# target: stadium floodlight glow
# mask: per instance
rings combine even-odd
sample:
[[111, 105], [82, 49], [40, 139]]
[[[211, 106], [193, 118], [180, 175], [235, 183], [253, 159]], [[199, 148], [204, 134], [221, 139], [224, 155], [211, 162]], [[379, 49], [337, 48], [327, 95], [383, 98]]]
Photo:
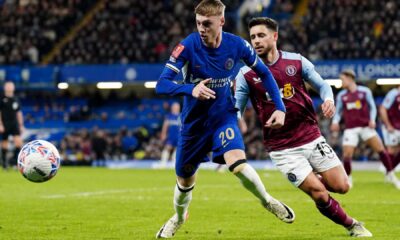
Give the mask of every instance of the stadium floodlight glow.
[[399, 85], [400, 83], [400, 78], [380, 78], [376, 80], [376, 84], [379, 85]]
[[69, 84], [65, 82], [62, 82], [58, 83], [57, 87], [58, 85], [58, 89], [68, 89], [69, 85]]
[[157, 81], [148, 81], [144, 83], [145, 88], [155, 88], [157, 83]]
[[96, 86], [97, 86], [98, 89], [118, 89], [122, 88], [123, 85], [122, 82], [98, 82]]
[[342, 86], [342, 80], [338, 79], [325, 79], [326, 82], [330, 85], [335, 87], [336, 88], [341, 88]]

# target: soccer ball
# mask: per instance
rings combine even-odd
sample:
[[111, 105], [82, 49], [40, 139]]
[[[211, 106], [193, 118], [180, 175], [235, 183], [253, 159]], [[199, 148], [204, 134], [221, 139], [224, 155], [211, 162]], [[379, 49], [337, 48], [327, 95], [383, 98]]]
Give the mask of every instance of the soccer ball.
[[35, 182], [44, 182], [49, 180], [55, 176], [60, 166], [60, 156], [58, 151], [54, 145], [44, 140], [34, 140], [24, 145], [20, 152], [18, 156], [18, 168], [21, 173], [24, 177], [30, 181]]

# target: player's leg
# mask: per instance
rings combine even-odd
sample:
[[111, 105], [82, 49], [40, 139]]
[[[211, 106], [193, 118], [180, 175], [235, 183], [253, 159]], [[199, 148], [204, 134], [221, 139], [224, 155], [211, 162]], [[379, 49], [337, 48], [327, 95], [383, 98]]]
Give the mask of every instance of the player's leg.
[[299, 187], [301, 189], [308, 194], [314, 200], [319, 211], [325, 216], [334, 222], [343, 226], [347, 229], [352, 236], [373, 236], [361, 223], [349, 216], [335, 199], [330, 196], [327, 189], [330, 189], [331, 191], [344, 194], [350, 189], [349, 185], [348, 178], [340, 161], [336, 154], [323, 137], [321, 137], [310, 143], [308, 148], [312, 153], [309, 158], [309, 162], [312, 167], [321, 177], [321, 180], [312, 172], [306, 177]]
[[265, 187], [258, 174], [251, 165], [246, 162], [246, 158], [244, 150], [244, 146], [242, 136], [237, 124], [236, 116], [232, 116], [233, 120], [217, 129], [213, 137], [213, 145], [214, 161], [221, 163], [225, 162], [229, 168], [229, 169], [240, 181], [244, 187], [258, 198], [264, 207], [276, 215], [281, 220], [288, 223], [293, 222], [295, 217], [294, 212], [289, 207], [273, 198], [266, 190]]
[[294, 211], [288, 206], [272, 197], [266, 190], [266, 189], [258, 174], [253, 167], [246, 162], [245, 158], [245, 154], [243, 150], [239, 149], [227, 151], [223, 156], [229, 169], [240, 181], [244, 187], [260, 200], [261, 204], [269, 211], [276, 215], [280, 220], [287, 223], [291, 223], [294, 221], [295, 217]]
[[8, 148], [8, 133], [7, 135], [5, 131], [2, 135], [1, 150], [1, 156], [3, 169], [8, 169], [8, 160], [7, 156]]
[[354, 146], [344, 145], [342, 150], [343, 152], [343, 164], [345, 171], [349, 178], [350, 187], [352, 187], [353, 183], [351, 174], [352, 172], [352, 159], [354, 154], [355, 148]]
[[326, 188], [314, 173], [311, 171], [304, 181], [300, 184], [299, 188], [311, 197], [314, 201], [319, 211], [325, 216], [330, 219], [334, 222], [343, 226], [347, 228], [353, 224], [353, 218], [347, 215], [338, 202], [330, 196]]
[[175, 167], [177, 178], [176, 187], [175, 185], [173, 202], [175, 213], [161, 228], [156, 234], [156, 238], [170, 238], [174, 236], [177, 231], [187, 219], [189, 206], [192, 199], [192, 192], [195, 186], [196, 172], [201, 162], [207, 158], [206, 153], [210, 151], [211, 149], [207, 136], [203, 137], [198, 137], [182, 138], [179, 142], [177, 148], [177, 153]]
[[343, 136], [342, 151], [342, 155], [343, 165], [346, 172], [349, 177], [350, 186], [354, 185], [353, 184], [352, 178], [351, 174], [352, 170], [351, 164], [355, 149], [359, 142], [359, 134], [361, 130], [361, 128], [353, 128], [351, 129], [346, 129], [344, 132]]
[[13, 137], [15, 149], [14, 147], [14, 150], [13, 160], [16, 164], [18, 156], [18, 155], [22, 147], [23, 143], [22, 137], [19, 135], [14, 135]]
[[166, 167], [168, 160], [169, 160], [172, 149], [172, 146], [171, 145], [167, 143], [164, 147], [161, 153], [160, 167], [162, 168]]
[[391, 158], [389, 154], [385, 148], [379, 136], [377, 135], [374, 136], [369, 138], [365, 141], [368, 146], [372, 148], [373, 151], [378, 153], [381, 161], [385, 167], [387, 173], [392, 171], [393, 170], [393, 166]]

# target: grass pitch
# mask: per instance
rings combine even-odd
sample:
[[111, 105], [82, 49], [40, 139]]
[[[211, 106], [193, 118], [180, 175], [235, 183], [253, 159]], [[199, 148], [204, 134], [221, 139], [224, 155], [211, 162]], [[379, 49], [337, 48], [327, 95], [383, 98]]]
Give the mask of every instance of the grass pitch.
[[[97, 168], [69, 168], [65, 167], [60, 169], [58, 175], [48, 182], [39, 184], [28, 182], [16, 171], [0, 172], [0, 239], [30, 240], [65, 239], [78, 240], [154, 239], [156, 233], [164, 222], [173, 214], [172, 201], [175, 179], [173, 170], [113, 170]], [[178, 232], [175, 239], [336, 239], [349, 239], [344, 228], [331, 222], [320, 214], [309, 197], [292, 186], [278, 171], [260, 171], [261, 178], [272, 195], [290, 205], [296, 211], [296, 221], [292, 224], [285, 224], [263, 209], [252, 195], [242, 188], [237, 179], [229, 173], [220, 173], [204, 170], [200, 170], [192, 201], [189, 220]], [[346, 195], [334, 195], [350, 215], [366, 223], [367, 228], [374, 234], [374, 239], [385, 239], [389, 240], [400, 239], [400, 192], [391, 185], [384, 183], [382, 173], [374, 172], [354, 172], [354, 188]]]

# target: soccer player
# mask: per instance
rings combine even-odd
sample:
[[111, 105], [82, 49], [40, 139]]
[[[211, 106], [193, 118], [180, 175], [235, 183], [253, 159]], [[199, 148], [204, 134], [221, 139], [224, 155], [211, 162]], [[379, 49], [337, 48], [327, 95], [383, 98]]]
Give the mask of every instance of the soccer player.
[[267, 120], [276, 108], [270, 97], [266, 92], [258, 74], [246, 66], [241, 68], [236, 78], [236, 85], [235, 96], [237, 100], [236, 105], [242, 114], [245, 109], [249, 97], [261, 123], [265, 124], [263, 130], [264, 144], [272, 160], [277, 167], [287, 178], [290, 182], [310, 196], [314, 201], [318, 209], [323, 215], [346, 228], [352, 236], [373, 236], [360, 222], [349, 216], [335, 199], [331, 197], [328, 191], [345, 194], [349, 189], [348, 178], [338, 157], [321, 134], [312, 101], [306, 88], [305, 82], [309, 83], [319, 94], [324, 102], [321, 107], [324, 116], [328, 118], [334, 117], [335, 109], [333, 94], [331, 88], [315, 70], [311, 62], [299, 54], [277, 50], [278, 30], [278, 23], [270, 18], [259, 17], [252, 19], [249, 23], [250, 38], [253, 47], [260, 58], [266, 63], [276, 80], [281, 92], [287, 110], [284, 127], [277, 129], [268, 128]]
[[366, 87], [357, 85], [355, 81], [356, 76], [354, 71], [349, 69], [341, 72], [340, 77], [344, 89], [339, 92], [336, 99], [337, 105], [337, 111], [333, 119], [331, 126], [331, 131], [339, 131], [340, 129], [339, 123], [343, 114], [345, 128], [343, 136], [343, 140], [342, 144], [343, 148], [343, 162], [345, 170], [349, 177], [351, 187], [353, 183], [351, 175], [351, 162], [355, 149], [358, 144], [360, 139], [373, 149], [373, 151], [378, 153], [382, 162], [386, 169], [386, 179], [392, 183], [398, 188], [400, 188], [400, 184], [394, 173], [392, 160], [375, 129], [376, 125], [375, 118], [376, 120], [377, 111], [371, 91]]
[[172, 161], [175, 162], [176, 148], [178, 140], [179, 129], [180, 125], [179, 121], [180, 109], [180, 104], [176, 102], [172, 104], [170, 113], [166, 115], [163, 125], [161, 133], [161, 139], [165, 144], [164, 148], [161, 154], [160, 168], [165, 168], [170, 157]]
[[24, 129], [23, 116], [20, 104], [17, 98], [14, 96], [15, 86], [13, 82], [8, 81], [4, 85], [4, 95], [1, 100], [0, 105], [0, 133], [2, 134], [1, 151], [1, 157], [3, 169], [8, 169], [8, 160], [7, 156], [8, 146], [8, 140], [9, 136], [13, 136], [14, 145], [15, 147], [14, 149], [13, 164], [16, 163], [18, 155], [23, 143], [22, 141], [21, 134]]
[[[239, 179], [243, 186], [259, 199], [263, 207], [277, 216], [280, 220], [290, 223], [294, 221], [295, 215], [291, 209], [271, 196], [266, 190], [258, 174], [246, 161], [243, 140], [238, 127], [233, 95], [230, 86], [233, 76], [234, 67], [238, 61], [242, 60], [259, 74], [262, 84], [267, 90], [276, 105], [276, 110], [268, 120], [268, 127], [277, 128], [283, 126], [286, 110], [281, 98], [275, 81], [269, 70], [259, 59], [250, 44], [238, 36], [222, 31], [225, 20], [224, 15], [225, 5], [219, 0], [203, 0], [195, 8], [197, 32], [191, 34], [182, 41], [174, 50], [161, 75], [156, 87], [156, 93], [161, 94], [167, 94], [172, 96], [184, 95], [184, 102], [181, 117], [181, 128], [178, 143], [175, 169], [177, 177], [173, 203], [176, 212], [161, 228], [157, 234], [156, 238], [166, 238], [173, 237], [178, 229], [185, 222], [196, 178], [196, 172], [201, 162], [208, 161], [207, 153], [212, 151], [213, 161], [219, 163], [226, 163], [232, 173]], [[184, 79], [183, 84], [177, 84], [172, 81], [182, 67]]]
[[383, 139], [388, 151], [392, 158], [393, 170], [399, 164], [400, 160], [400, 99], [400, 85], [387, 93], [382, 104], [379, 109], [381, 120], [383, 123], [382, 127]]

